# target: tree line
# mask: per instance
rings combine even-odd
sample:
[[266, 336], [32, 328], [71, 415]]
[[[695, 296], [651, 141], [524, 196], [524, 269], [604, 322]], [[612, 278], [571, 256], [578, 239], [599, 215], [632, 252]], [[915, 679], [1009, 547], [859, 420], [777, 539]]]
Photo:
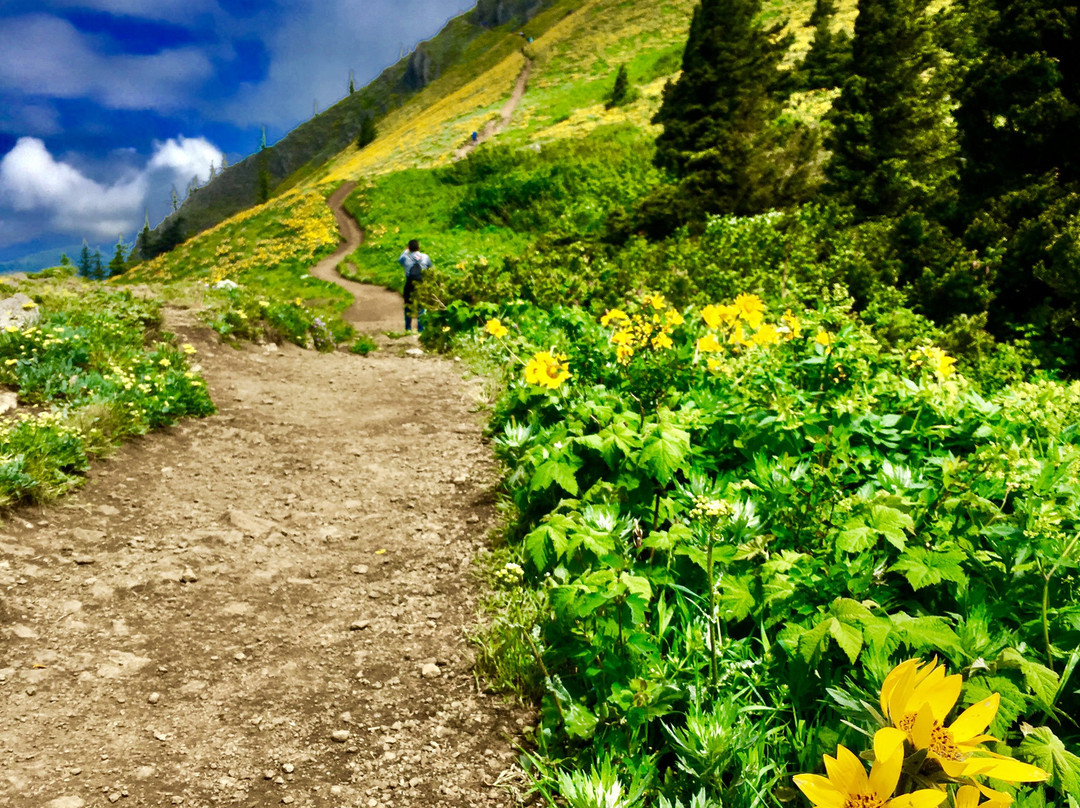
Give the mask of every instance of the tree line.
[[[679, 79], [668, 84], [654, 122], [662, 125], [654, 161], [672, 177], [636, 208], [627, 228], [662, 238], [682, 226], [699, 227], [712, 214], [748, 215], [810, 203], [836, 206], [846, 227], [877, 251], [884, 277], [903, 292], [910, 307], [942, 324], [964, 316], [998, 338], [1039, 340], [1061, 366], [1080, 364], [1068, 337], [1076, 336], [1080, 285], [1080, 155], [1075, 146], [1080, 123], [1080, 21], [1075, 3], [1058, 0], [960, 0], [931, 12], [929, 0], [860, 0], [852, 36], [837, 30], [833, 0], [817, 0], [812, 17], [813, 40], [805, 58], [794, 68], [784, 63], [793, 39], [782, 23], [764, 24], [761, 0], [703, 0], [693, 14]], [[821, 126], [792, 115], [788, 102], [794, 93], [808, 90], [827, 92], [833, 100]]]

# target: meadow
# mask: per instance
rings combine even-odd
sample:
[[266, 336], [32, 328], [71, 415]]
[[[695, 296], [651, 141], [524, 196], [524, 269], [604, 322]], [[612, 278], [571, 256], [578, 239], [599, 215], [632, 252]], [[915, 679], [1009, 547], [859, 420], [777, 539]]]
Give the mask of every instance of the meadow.
[[5, 291], [26, 293], [40, 316], [36, 323], [26, 326], [10, 325], [0, 332], [0, 383], [18, 394], [19, 408], [0, 419], [0, 505], [49, 502], [81, 483], [91, 459], [109, 454], [124, 438], [174, 424], [182, 417], [207, 415], [216, 411], [193, 359], [198, 352], [190, 344], [179, 344], [161, 328], [160, 302], [62, 276], [22, 281]]

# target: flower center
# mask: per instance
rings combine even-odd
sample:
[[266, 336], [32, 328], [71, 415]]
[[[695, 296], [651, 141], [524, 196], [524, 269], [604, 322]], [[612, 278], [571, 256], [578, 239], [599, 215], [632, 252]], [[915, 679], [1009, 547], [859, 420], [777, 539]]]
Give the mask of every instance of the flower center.
[[[957, 761], [965, 759], [962, 753], [954, 741], [951, 731], [935, 720], [932, 725], [929, 747], [929, 753], [940, 759]], [[917, 717], [915, 713], [907, 713], [897, 724], [898, 728], [910, 734], [914, 726]]]
[[849, 794], [845, 802], [844, 808], [882, 808], [884, 801], [874, 794]]

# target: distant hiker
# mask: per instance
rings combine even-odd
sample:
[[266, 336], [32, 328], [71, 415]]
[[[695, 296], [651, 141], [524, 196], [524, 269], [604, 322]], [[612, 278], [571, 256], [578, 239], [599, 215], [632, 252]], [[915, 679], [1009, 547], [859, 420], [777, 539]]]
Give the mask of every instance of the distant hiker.
[[478, 133], [477, 131], [473, 131], [471, 135], [471, 140], [474, 145], [478, 142]]
[[423, 329], [422, 320], [424, 310], [420, 306], [417, 287], [422, 282], [424, 271], [433, 266], [433, 262], [428, 255], [420, 251], [419, 242], [415, 239], [409, 241], [407, 249], [402, 253], [398, 260], [405, 272], [404, 298], [405, 308], [404, 312], [405, 330], [410, 332], [412, 317], [415, 310], [417, 322], [417, 332], [421, 333]]

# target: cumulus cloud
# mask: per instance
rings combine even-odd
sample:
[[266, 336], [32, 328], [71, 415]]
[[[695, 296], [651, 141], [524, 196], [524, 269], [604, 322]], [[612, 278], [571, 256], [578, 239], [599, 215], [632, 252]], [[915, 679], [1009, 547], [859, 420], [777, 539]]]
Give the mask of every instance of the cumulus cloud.
[[30, 214], [47, 218], [51, 229], [71, 234], [102, 238], [134, 232], [149, 202], [164, 198], [171, 184], [185, 185], [193, 176], [206, 180], [211, 162], [220, 165], [221, 152], [205, 139], [180, 137], [155, 144], [155, 152], [143, 170], [130, 173], [112, 184], [95, 181], [75, 167], [53, 157], [40, 139], [29, 137], [20, 138], [13, 149], [0, 160], [0, 212], [6, 207], [20, 214]]
[[188, 106], [202, 84], [213, 75], [213, 66], [206, 52], [194, 46], [167, 49], [151, 54], [109, 54], [102, 51], [93, 38], [81, 33], [68, 21], [44, 13], [5, 20], [0, 28], [0, 89], [23, 91], [31, 87], [36, 95], [58, 98], [90, 98], [105, 106], [116, 109], [137, 109], [174, 110]]

